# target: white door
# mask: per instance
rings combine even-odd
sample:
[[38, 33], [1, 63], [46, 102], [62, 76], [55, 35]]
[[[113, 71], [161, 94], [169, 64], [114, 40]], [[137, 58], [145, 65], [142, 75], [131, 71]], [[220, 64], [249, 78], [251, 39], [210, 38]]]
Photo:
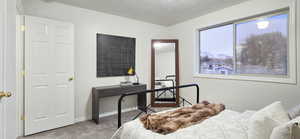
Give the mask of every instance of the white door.
[[0, 0], [0, 139], [15, 139], [17, 135], [16, 120], [17, 120], [16, 111], [16, 94], [15, 90], [16, 86], [16, 69], [15, 64], [16, 66], [15, 55], [16, 54], [15, 47], [15, 31], [15, 11], [9, 8], [15, 7], [13, 1], [4, 0]]
[[25, 135], [28, 135], [72, 124], [74, 123], [74, 101], [73, 78], [74, 74], [73, 53], [74, 46], [73, 41], [73, 25], [68, 23], [60, 22], [52, 20], [29, 16], [25, 16], [25, 24], [26, 28], [25, 35], [25, 110]]

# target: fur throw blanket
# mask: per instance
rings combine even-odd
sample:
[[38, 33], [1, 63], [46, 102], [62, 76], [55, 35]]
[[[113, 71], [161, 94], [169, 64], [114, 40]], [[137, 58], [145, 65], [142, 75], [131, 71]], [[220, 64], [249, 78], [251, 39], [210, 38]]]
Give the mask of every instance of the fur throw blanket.
[[155, 114], [148, 114], [141, 117], [140, 120], [143, 124], [145, 128], [154, 132], [166, 135], [167, 134], [177, 131], [179, 129], [188, 127], [199, 123], [209, 118], [218, 114], [224, 110], [225, 110], [225, 106], [222, 104], [213, 104], [206, 101], [201, 102], [203, 103], [196, 104], [190, 107], [186, 107], [182, 108], [176, 110], [163, 113]]

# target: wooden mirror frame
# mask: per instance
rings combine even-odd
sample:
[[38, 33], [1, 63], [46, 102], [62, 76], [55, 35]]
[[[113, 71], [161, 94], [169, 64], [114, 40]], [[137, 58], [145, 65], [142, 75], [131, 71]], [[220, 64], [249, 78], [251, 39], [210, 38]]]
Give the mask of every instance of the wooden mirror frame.
[[[176, 80], [175, 78], [176, 83], [175, 86], [179, 86], [180, 82], [179, 84], [179, 41], [175, 39], [170, 40], [166, 39], [155, 39], [151, 41], [151, 89], [155, 89], [155, 51], [154, 44], [157, 43], [175, 43], [175, 74]], [[155, 103], [155, 94], [153, 93], [151, 93], [151, 106], [154, 107], [178, 107], [179, 105], [179, 89], [176, 89], [176, 103]]]

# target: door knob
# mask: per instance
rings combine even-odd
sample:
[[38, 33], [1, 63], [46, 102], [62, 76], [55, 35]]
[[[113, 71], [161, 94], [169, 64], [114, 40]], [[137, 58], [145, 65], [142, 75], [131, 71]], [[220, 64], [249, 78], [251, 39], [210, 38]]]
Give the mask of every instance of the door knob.
[[11, 97], [13, 95], [9, 92], [0, 92], [0, 98], [5, 97]]
[[73, 81], [74, 79], [74, 77], [70, 77], [69, 80], [69, 81]]

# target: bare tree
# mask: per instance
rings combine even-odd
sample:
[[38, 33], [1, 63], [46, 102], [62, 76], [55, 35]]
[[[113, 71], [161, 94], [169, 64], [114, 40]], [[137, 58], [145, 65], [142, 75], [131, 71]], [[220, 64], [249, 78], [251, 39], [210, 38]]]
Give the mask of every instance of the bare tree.
[[246, 43], [242, 44], [243, 48], [241, 52], [238, 56], [242, 65], [258, 65], [266, 67], [269, 69], [283, 68], [287, 62], [287, 43], [288, 45], [287, 38], [280, 32], [274, 32], [270, 33], [266, 33], [261, 35], [253, 35], [246, 39]]

